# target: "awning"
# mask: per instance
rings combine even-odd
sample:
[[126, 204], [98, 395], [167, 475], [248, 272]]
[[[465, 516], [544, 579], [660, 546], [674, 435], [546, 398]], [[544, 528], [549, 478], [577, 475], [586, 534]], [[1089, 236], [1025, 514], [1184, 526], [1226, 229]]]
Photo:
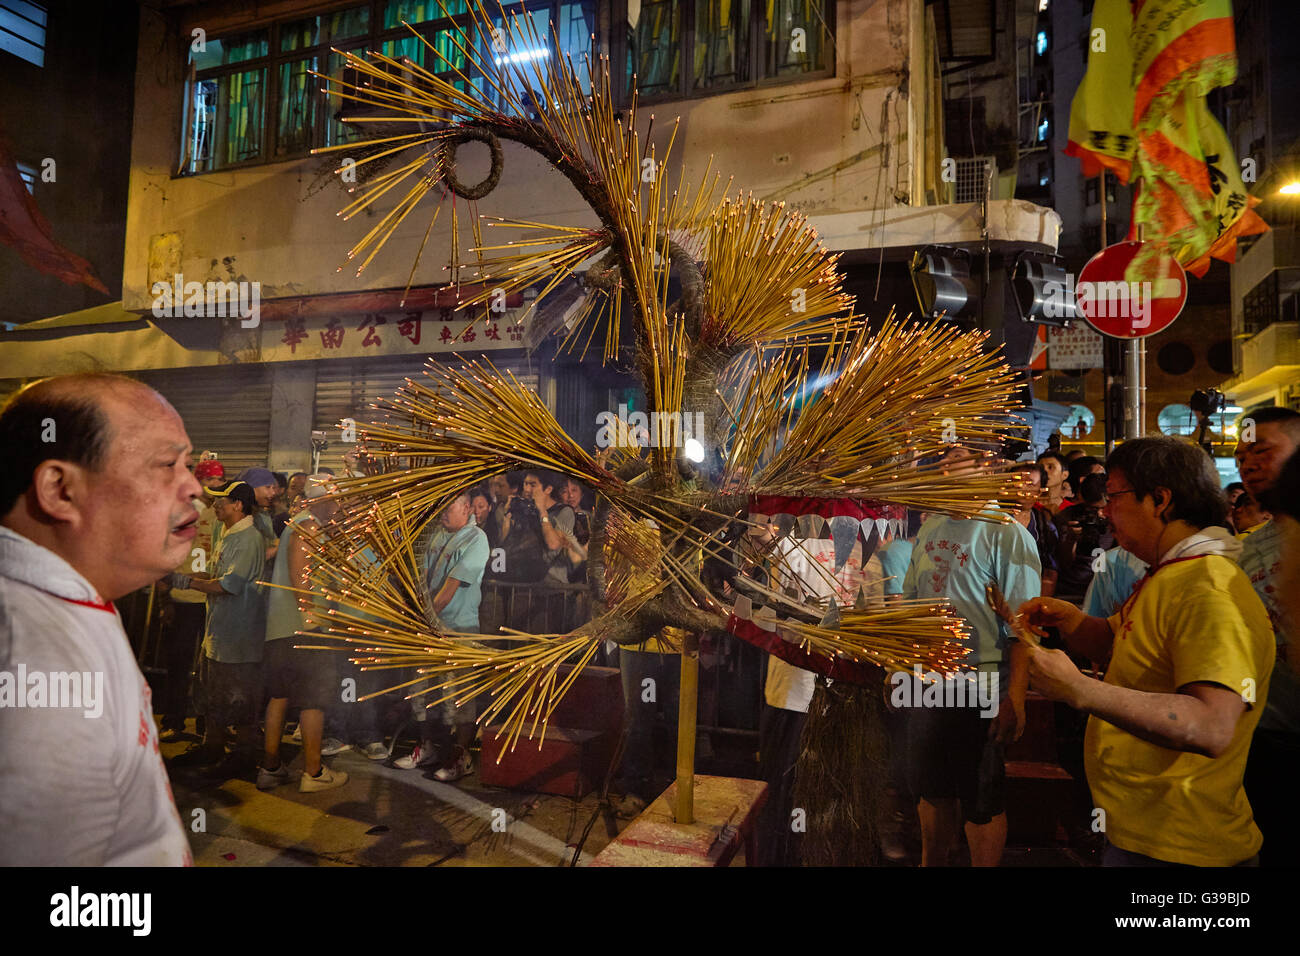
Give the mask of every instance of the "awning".
[[121, 301], [32, 322], [12, 331], [0, 333], [0, 379], [28, 379], [81, 371], [134, 371], [150, 369], [215, 365], [220, 364], [220, 352], [207, 349], [185, 349], [148, 319], [123, 309]]
[[1069, 406], [1034, 398], [1032, 407], [1020, 413], [1031, 425], [1032, 442], [1035, 455], [1048, 447], [1050, 436], [1072, 412]]

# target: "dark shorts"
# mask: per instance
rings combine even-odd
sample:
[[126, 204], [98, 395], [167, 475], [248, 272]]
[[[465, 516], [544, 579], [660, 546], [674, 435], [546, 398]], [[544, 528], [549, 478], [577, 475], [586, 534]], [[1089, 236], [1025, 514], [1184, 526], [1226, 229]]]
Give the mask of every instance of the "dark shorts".
[[290, 637], [267, 642], [263, 656], [264, 677], [267, 692], [271, 698], [287, 698], [300, 709], [325, 709], [342, 701], [342, 689], [337, 673], [337, 653], [330, 651], [294, 648], [295, 640]]
[[904, 732], [908, 785], [913, 797], [929, 799], [960, 799], [964, 820], [976, 824], [986, 824], [1004, 810], [1005, 770], [1002, 746], [989, 734], [997, 720], [982, 717], [978, 708], [942, 707], [928, 708], [918, 707], [904, 710]]
[[205, 746], [211, 748], [220, 747], [224, 742], [226, 726], [231, 723], [242, 730], [243, 746], [251, 746], [250, 739], [256, 730], [258, 717], [262, 704], [262, 662], [226, 663], [215, 661], [205, 655], [201, 661], [200, 680], [204, 692]]

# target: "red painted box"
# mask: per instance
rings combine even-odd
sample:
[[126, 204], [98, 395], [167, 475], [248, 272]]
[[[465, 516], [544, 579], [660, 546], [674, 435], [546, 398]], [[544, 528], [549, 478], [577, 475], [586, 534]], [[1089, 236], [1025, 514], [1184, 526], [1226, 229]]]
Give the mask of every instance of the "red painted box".
[[538, 741], [520, 737], [512, 752], [502, 752], [507, 740], [501, 725], [492, 725], [483, 732], [480, 780], [484, 785], [581, 798], [603, 783], [616, 740], [596, 731], [558, 727], [549, 727], [539, 749]]

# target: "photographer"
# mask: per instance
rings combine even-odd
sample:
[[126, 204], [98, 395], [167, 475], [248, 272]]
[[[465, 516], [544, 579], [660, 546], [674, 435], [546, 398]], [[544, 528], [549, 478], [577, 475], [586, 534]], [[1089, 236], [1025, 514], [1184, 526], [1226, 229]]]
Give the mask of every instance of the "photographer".
[[540, 516], [534, 502], [523, 496], [523, 473], [511, 471], [490, 480], [490, 487], [505, 482], [505, 493], [489, 516], [494, 526], [487, 533], [492, 547], [504, 551], [503, 562], [489, 560], [488, 577], [509, 583], [533, 583], [539, 581], [546, 572]]
[[532, 506], [540, 526], [544, 550], [544, 559], [547, 566], [545, 580], [550, 583], [567, 584], [569, 579], [569, 561], [566, 551], [576, 543], [574, 536], [574, 513], [572, 509], [555, 498], [558, 482], [555, 476], [547, 471], [526, 471], [523, 485], [524, 495], [523, 501]]
[[1114, 534], [1104, 513], [1106, 502], [1106, 478], [1104, 474], [1089, 474], [1079, 482], [1081, 503], [1067, 507], [1057, 514], [1054, 520], [1061, 537], [1058, 553], [1059, 575], [1056, 590], [1057, 595], [1077, 600], [1083, 596], [1093, 575], [1093, 561], [1098, 549], [1105, 551], [1115, 546]]

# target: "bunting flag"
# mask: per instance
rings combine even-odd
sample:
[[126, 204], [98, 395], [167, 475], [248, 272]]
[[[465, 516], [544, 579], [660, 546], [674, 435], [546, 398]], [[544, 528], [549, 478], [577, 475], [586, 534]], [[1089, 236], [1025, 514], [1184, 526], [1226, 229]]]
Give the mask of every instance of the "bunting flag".
[[1080, 158], [1085, 175], [1099, 175], [1103, 169], [1113, 170], [1122, 182], [1136, 185], [1129, 237], [1159, 237], [1134, 258], [1127, 271], [1128, 281], [1140, 281], [1166, 250], [1196, 276], [1204, 275], [1212, 258], [1234, 261], [1237, 239], [1269, 228], [1253, 210], [1260, 200], [1248, 194], [1227, 135], [1206, 106], [1205, 97], [1210, 90], [1233, 83], [1236, 77], [1235, 39], [1230, 0], [1098, 0], [1093, 14], [1088, 70], [1072, 104], [1068, 154]]

